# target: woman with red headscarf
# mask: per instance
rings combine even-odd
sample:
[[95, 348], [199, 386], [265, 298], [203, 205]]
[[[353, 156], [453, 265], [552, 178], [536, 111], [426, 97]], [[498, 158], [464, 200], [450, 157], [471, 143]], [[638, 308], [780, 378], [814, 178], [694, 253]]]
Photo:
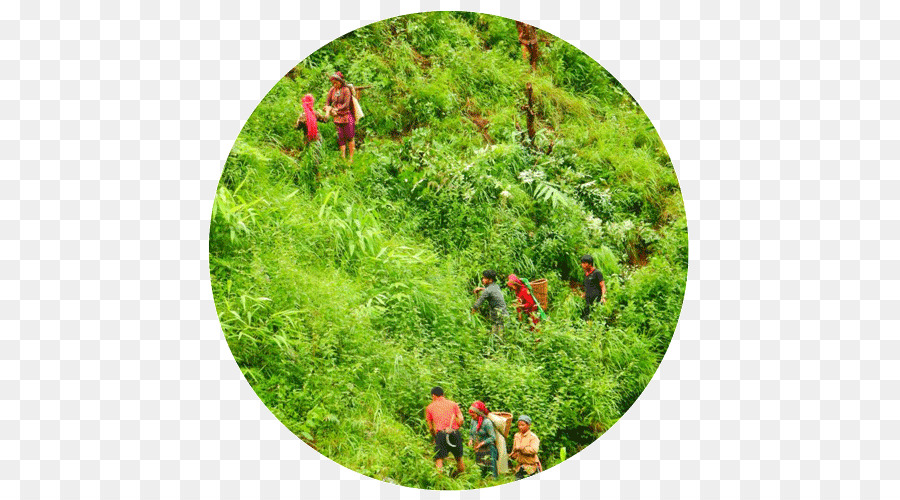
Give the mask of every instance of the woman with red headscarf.
[[294, 127], [298, 130], [306, 129], [307, 144], [313, 141], [320, 141], [322, 137], [318, 129], [317, 122], [319, 121], [326, 122], [325, 118], [318, 114], [314, 109], [314, 98], [311, 94], [307, 94], [301, 99], [302, 111]]
[[497, 465], [498, 453], [495, 438], [494, 425], [488, 417], [488, 411], [484, 403], [480, 401], [475, 401], [470, 407], [468, 412], [472, 419], [469, 444], [475, 451], [476, 462], [481, 469], [482, 478], [486, 477], [489, 472], [494, 478], [498, 478]]
[[317, 122], [327, 122], [326, 118], [314, 110], [314, 97], [308, 93], [301, 99], [302, 109], [295, 125], [295, 130], [306, 130], [306, 145], [314, 144], [312, 151], [314, 162], [314, 171], [317, 182], [319, 179], [319, 164], [321, 160], [321, 150], [322, 136], [318, 128]]
[[517, 306], [518, 320], [521, 321], [523, 312], [527, 314], [535, 326], [540, 320], [538, 314], [538, 306], [536, 301], [528, 288], [523, 281], [513, 274], [508, 276], [507, 285], [516, 295], [518, 304]]

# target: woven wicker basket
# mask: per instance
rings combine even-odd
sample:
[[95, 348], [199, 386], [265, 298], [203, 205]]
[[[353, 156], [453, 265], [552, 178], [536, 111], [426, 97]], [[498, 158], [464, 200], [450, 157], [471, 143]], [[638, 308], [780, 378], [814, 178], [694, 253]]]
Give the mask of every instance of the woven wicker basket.
[[498, 429], [504, 437], [508, 437], [509, 432], [511, 427], [513, 416], [511, 413], [505, 412], [491, 412], [489, 416], [494, 416], [502, 418], [504, 423], [500, 425], [499, 419], [491, 418], [492, 422], [498, 425]]
[[540, 304], [544, 311], [548, 311], [548, 298], [547, 279], [541, 279], [535, 280], [530, 283], [535, 297]]

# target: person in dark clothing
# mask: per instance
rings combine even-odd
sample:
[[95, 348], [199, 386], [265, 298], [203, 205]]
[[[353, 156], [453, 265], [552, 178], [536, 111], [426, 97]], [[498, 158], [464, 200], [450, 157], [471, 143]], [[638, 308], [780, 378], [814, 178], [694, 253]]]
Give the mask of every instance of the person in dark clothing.
[[480, 296], [473, 305], [471, 311], [473, 315], [486, 300], [490, 310], [490, 316], [492, 323], [492, 333], [502, 335], [504, 328], [504, 319], [509, 316], [503, 294], [496, 282], [496, 272], [492, 270], [485, 270], [482, 274], [482, 283], [486, 287], [479, 287], [474, 290], [475, 293], [483, 291]]
[[606, 300], [606, 288], [602, 272], [594, 267], [594, 261], [592, 255], [584, 255], [581, 259], [581, 266], [585, 273], [584, 282], [584, 291], [581, 296], [587, 301], [582, 313], [582, 320], [588, 321], [594, 304], [599, 300], [601, 304], [605, 304]]

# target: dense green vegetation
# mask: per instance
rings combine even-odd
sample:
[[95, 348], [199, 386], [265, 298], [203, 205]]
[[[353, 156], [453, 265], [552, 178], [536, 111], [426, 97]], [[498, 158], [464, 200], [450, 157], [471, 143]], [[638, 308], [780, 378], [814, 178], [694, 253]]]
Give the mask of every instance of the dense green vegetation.
[[[375, 478], [419, 488], [472, 488], [511, 480], [481, 480], [468, 454], [469, 473], [456, 479], [435, 474], [423, 414], [432, 385], [441, 385], [464, 409], [479, 398], [492, 410], [532, 415], [546, 468], [584, 448], [615, 423], [634, 402], [656, 371], [675, 330], [685, 287], [688, 242], [683, 203], [671, 161], [648, 118], [615, 79], [577, 48], [547, 35], [536, 72], [522, 59], [513, 20], [472, 13], [427, 13], [391, 19], [359, 29], [317, 51], [276, 84], [249, 119], [227, 160], [215, 198], [210, 233], [210, 269], [215, 300], [225, 337], [248, 382], [273, 413], [300, 438], [340, 464]], [[492, 337], [484, 317], [468, 314], [481, 270], [488, 268], [533, 279], [549, 278], [550, 318], [537, 333], [513, 325], [501, 338]], [[373, 85], [360, 99], [367, 116], [357, 126], [358, 153], [352, 166], [340, 160], [333, 125], [320, 124], [325, 143], [307, 148], [303, 131], [293, 130], [303, 94], [312, 93], [321, 108], [331, 72], [340, 70], [356, 85]], [[578, 258], [591, 252], [606, 277], [609, 301], [586, 326], [579, 318], [583, 301], [569, 285], [582, 279]], [[532, 145], [525, 131], [525, 82], [532, 82], [539, 129]]]

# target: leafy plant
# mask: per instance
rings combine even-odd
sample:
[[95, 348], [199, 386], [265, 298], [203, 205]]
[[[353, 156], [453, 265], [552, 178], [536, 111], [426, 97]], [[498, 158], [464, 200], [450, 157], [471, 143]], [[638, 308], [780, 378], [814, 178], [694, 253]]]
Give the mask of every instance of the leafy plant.
[[[411, 487], [449, 489], [483, 487], [510, 481], [511, 477], [481, 480], [476, 469], [456, 479], [435, 474], [423, 415], [430, 387], [440, 385], [463, 406], [479, 398], [492, 410], [531, 414], [546, 468], [563, 461], [599, 437], [622, 417], [654, 375], [675, 330], [686, 283], [688, 240], [684, 209], [672, 163], [650, 122], [613, 77], [574, 47], [551, 38], [536, 72], [522, 58], [513, 21], [483, 14], [434, 12], [398, 17], [356, 30], [318, 50], [273, 87], [248, 120], [227, 159], [213, 204], [209, 237], [211, 283], [223, 333], [246, 379], [262, 400], [293, 433], [331, 459], [371, 477]], [[340, 160], [332, 125], [320, 124], [324, 142], [310, 144], [294, 127], [303, 94], [312, 94], [320, 106], [331, 73], [339, 69], [356, 85], [371, 85], [360, 97], [367, 116], [357, 124], [359, 149], [351, 166]], [[491, 335], [487, 319], [469, 313], [484, 268], [528, 279], [548, 279], [549, 318], [535, 331], [511, 317], [502, 336]], [[591, 323], [582, 322], [580, 255], [590, 253], [605, 276], [608, 302], [594, 309]], [[523, 128], [524, 82], [532, 81], [538, 130], [533, 147]], [[508, 307], [514, 312], [514, 296], [505, 290]]]

